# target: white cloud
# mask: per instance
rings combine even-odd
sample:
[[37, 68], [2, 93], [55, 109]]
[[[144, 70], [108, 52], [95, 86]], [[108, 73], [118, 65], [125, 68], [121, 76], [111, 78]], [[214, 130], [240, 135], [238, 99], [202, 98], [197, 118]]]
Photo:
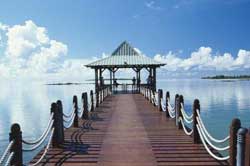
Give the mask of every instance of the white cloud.
[[12, 58], [20, 57], [29, 55], [31, 51], [33, 51], [39, 47], [49, 42], [49, 39], [46, 33], [46, 29], [43, 27], [39, 27], [34, 23], [30, 20], [27, 20], [24, 25], [14, 25], [13, 27], [9, 27], [6, 34], [8, 38], [7, 43], [6, 55]]
[[170, 51], [167, 55], [162, 55], [158, 54], [154, 56], [155, 61], [163, 62], [167, 64], [167, 65], [163, 67], [169, 71], [214, 71], [212, 70], [221, 71], [231, 71], [236, 70], [249, 69], [250, 67], [250, 51], [243, 50], [239, 50], [239, 51], [236, 58], [235, 58], [229, 53], [225, 53], [221, 55], [213, 55], [212, 52], [212, 48], [208, 47], [200, 47], [198, 50], [191, 53], [190, 57], [186, 58], [182, 58], [178, 57], [178, 54], [175, 54]]
[[162, 8], [161, 7], [156, 5], [155, 1], [148, 1], [150, 2], [146, 2], [145, 5], [147, 8], [154, 10], [161, 10]]

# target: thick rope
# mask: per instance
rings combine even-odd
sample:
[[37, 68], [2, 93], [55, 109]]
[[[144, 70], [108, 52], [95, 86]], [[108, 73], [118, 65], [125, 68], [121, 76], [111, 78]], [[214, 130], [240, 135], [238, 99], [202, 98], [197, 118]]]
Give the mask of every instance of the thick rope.
[[75, 106], [74, 102], [70, 111], [70, 114], [68, 115], [64, 113], [63, 112], [63, 116], [66, 118], [68, 118], [72, 117], [72, 115], [74, 112]]
[[182, 117], [179, 117], [179, 121], [181, 122], [183, 130], [184, 130], [185, 134], [189, 136], [192, 135], [193, 131], [193, 128], [192, 130], [188, 132], [184, 123]]
[[185, 112], [182, 108], [180, 109], [183, 116], [185, 122], [189, 124], [193, 123], [193, 119], [189, 119], [186, 117], [184, 112]]
[[184, 108], [184, 106], [182, 102], [181, 105], [181, 109], [183, 116], [185, 116], [186, 119], [193, 119], [193, 114], [192, 114], [189, 116], [186, 112]]
[[172, 107], [170, 101], [169, 97], [167, 100], [168, 100], [168, 108], [169, 108], [171, 112], [175, 112], [175, 107]]
[[9, 151], [10, 151], [10, 149], [12, 146], [14, 142], [14, 140], [12, 140], [8, 145], [3, 154], [0, 160], [0, 165], [2, 165], [7, 156]]
[[196, 125], [196, 126], [198, 130], [199, 135], [201, 139], [202, 143], [204, 146], [207, 152], [215, 159], [221, 161], [228, 160], [229, 159], [229, 155], [224, 157], [220, 157], [215, 155], [209, 148], [206, 143], [201, 133], [201, 129], [200, 129], [199, 125]]
[[43, 133], [37, 140], [33, 141], [28, 141], [22, 140], [23, 143], [28, 145], [32, 145], [37, 144], [45, 137], [46, 137], [46, 132], [47, 134], [51, 126], [51, 124], [53, 121], [53, 117], [54, 113], [53, 112], [50, 116], [50, 118], [46, 128]]
[[73, 110], [71, 117], [67, 118], [68, 119], [63, 118], [63, 121], [67, 123], [68, 123], [73, 120], [71, 119], [74, 119], [75, 113]]
[[35, 166], [39, 164], [43, 159], [47, 153], [50, 147], [51, 142], [53, 137], [54, 129], [55, 128], [52, 128], [50, 137], [49, 138], [47, 145], [41, 157], [40, 158], [37, 162], [33, 164], [29, 164], [29, 166]]
[[5, 166], [10, 166], [10, 162], [12, 159], [14, 155], [14, 152], [11, 152], [5, 164]]
[[230, 147], [231, 146], [222, 147], [218, 147], [212, 144], [206, 135], [201, 127], [200, 120], [198, 117], [196, 117], [198, 124], [201, 130], [201, 134], [202, 134], [204, 139], [208, 144], [209, 145], [214, 149], [218, 151], [224, 151], [229, 149]]
[[207, 130], [202, 120], [200, 115], [199, 110], [196, 110], [196, 111], [201, 123], [200, 122], [201, 126], [201, 127], [210, 140], [214, 141], [213, 142], [220, 143], [227, 142], [225, 141], [229, 140], [230, 136], [228, 136], [223, 139], [217, 139], [211, 136]]
[[34, 146], [29, 148], [24, 148], [21, 150], [26, 151], [32, 151], [36, 149], [42, 145], [42, 142], [43, 144], [48, 135], [50, 130], [51, 130], [51, 129], [53, 125], [54, 120], [52, 120], [52, 122], [47, 133], [46, 134], [40, 142]]
[[71, 127], [74, 121], [75, 115], [76, 114], [73, 114], [73, 118], [71, 119], [71, 123], [70, 121], [68, 125], [64, 125], [64, 129], [65, 127], [67, 129]]

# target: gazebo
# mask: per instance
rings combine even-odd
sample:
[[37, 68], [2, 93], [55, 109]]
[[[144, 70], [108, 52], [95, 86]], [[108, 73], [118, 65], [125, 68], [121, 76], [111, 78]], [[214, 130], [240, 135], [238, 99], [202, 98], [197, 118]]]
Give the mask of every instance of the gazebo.
[[[123, 68], [129, 68], [133, 69], [136, 73], [136, 78], [132, 82], [136, 82], [136, 86], [139, 91], [141, 84], [141, 71], [144, 67], [149, 73], [149, 77], [148, 75], [147, 83], [143, 85], [147, 86], [153, 90], [156, 90], [156, 68], [166, 65], [164, 63], [160, 63], [138, 52], [135, 48], [131, 46], [128, 42], [124, 41], [118, 47], [109, 57], [98, 60], [86, 65], [86, 67], [89, 67], [95, 70], [95, 88], [96, 92], [105, 86], [110, 86], [110, 87], [112, 91], [112, 85], [115, 85], [116, 83], [115, 73], [120, 69]], [[110, 74], [110, 84], [108, 84], [104, 85], [104, 80], [102, 76], [102, 74], [106, 69], [109, 70]]]

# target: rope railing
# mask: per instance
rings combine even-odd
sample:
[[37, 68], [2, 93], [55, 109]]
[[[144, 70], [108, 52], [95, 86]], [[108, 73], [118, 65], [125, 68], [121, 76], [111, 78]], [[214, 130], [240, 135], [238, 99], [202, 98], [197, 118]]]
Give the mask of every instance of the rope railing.
[[26, 164], [29, 166], [35, 166], [41, 163], [41, 162], [44, 158], [49, 150], [52, 140], [52, 139], [54, 132], [54, 128], [52, 128], [51, 131], [51, 133], [47, 144], [42, 155], [41, 156], [36, 162], [31, 164]]
[[206, 142], [214, 149], [218, 151], [224, 151], [229, 149], [229, 146], [223, 147], [218, 147], [211, 143], [211, 142], [208, 138], [204, 132], [204, 131], [201, 126], [201, 124], [200, 120], [201, 122], [200, 118], [196, 117], [200, 130], [203, 138], [204, 138], [205, 142]]
[[54, 113], [53, 112], [50, 116], [48, 123], [46, 127], [41, 136], [37, 139], [33, 141], [30, 141], [22, 140], [23, 143], [28, 145], [32, 145], [37, 144], [42, 141], [43, 138], [47, 136], [45, 135], [49, 133], [48, 132], [53, 124], [54, 121], [53, 120]]
[[11, 152], [9, 156], [6, 161], [5, 166], [10, 166], [11, 164], [10, 163], [14, 156], [14, 152]]
[[14, 143], [13, 139], [11, 142], [10, 141], [4, 152], [0, 159], [0, 164], [1, 166], [9, 155], [10, 157], [10, 154], [9, 153], [11, 148]]
[[214, 142], [219, 143], [223, 143], [229, 140], [230, 138], [230, 136], [226, 136], [225, 138], [221, 139], [217, 139], [212, 136], [208, 131], [205, 126], [201, 118], [199, 111], [196, 110], [197, 114], [200, 124], [201, 129], [202, 129], [209, 139], [213, 141]]
[[[236, 120], [233, 121], [230, 128], [230, 135], [225, 137], [226, 138], [220, 139], [216, 138], [210, 134], [205, 126], [203, 121], [200, 115], [200, 107], [198, 98], [194, 102], [192, 114], [188, 113], [185, 109], [183, 96], [176, 94], [175, 97], [175, 103], [172, 105], [170, 102], [170, 96], [169, 92], [166, 92], [166, 97], [164, 100], [162, 93], [163, 93], [161, 89], [158, 90], [158, 97], [155, 96], [156, 93], [149, 87], [142, 87], [140, 93], [154, 105], [158, 104], [159, 110], [166, 112], [166, 117], [170, 118], [175, 119], [176, 125], [178, 129], [182, 129], [184, 133], [192, 138], [194, 144], [202, 143], [207, 152], [210, 156], [216, 160], [221, 161], [228, 161], [232, 165], [236, 165], [236, 156], [242, 156], [243, 152], [239, 152], [235, 149], [240, 149], [239, 147], [245, 146], [245, 149], [249, 149], [246, 153], [246, 159], [245, 158], [246, 163], [250, 163], [250, 150], [249, 148], [250, 142], [250, 131], [248, 131], [248, 144], [246, 145], [236, 142], [241, 142], [245, 139], [237, 137], [237, 132], [240, 127], [240, 123]], [[228, 152], [228, 155], [225, 156], [225, 152]], [[244, 148], [241, 148], [241, 151], [244, 150]], [[243, 159], [241, 159], [242, 164]]]
[[189, 119], [193, 119], [193, 114], [189, 115], [187, 114], [184, 108], [184, 104], [182, 102], [181, 105], [181, 111], [183, 115], [185, 118], [191, 120]]
[[183, 130], [184, 131], [186, 135], [191, 136], [193, 132], [193, 130], [192, 128], [189, 132], [186, 126], [183, 121], [182, 117], [179, 117], [179, 121], [181, 122]]
[[[33, 146], [28, 148], [24, 148], [24, 146], [22, 150], [25, 151], [32, 151], [38, 148], [43, 144], [49, 133], [49, 132], [51, 129], [53, 125], [54, 120], [52, 120], [49, 127], [47, 131], [43, 137], [41, 137], [42, 139]], [[21, 141], [27, 145], [34, 145], [32, 143], [34, 142], [31, 143], [23, 140]]]
[[[68, 124], [63, 124], [63, 125], [65, 129], [67, 129], [70, 128], [74, 122], [74, 119], [75, 119], [75, 113], [73, 114], [72, 119], [70, 119], [69, 121], [66, 121], [66, 123], [68, 123]], [[64, 122], [65, 122], [65, 121]]]
[[63, 117], [66, 118], [71, 118], [73, 113], [74, 113], [75, 104], [73, 102], [71, 110], [69, 111], [70, 113], [69, 114], [63, 113]]
[[203, 145], [204, 145], [205, 148], [208, 153], [215, 159], [221, 161], [227, 160], [231, 157], [229, 155], [224, 157], [221, 157], [214, 154], [207, 145], [201, 132], [200, 126], [198, 125], [196, 125], [199, 135]]

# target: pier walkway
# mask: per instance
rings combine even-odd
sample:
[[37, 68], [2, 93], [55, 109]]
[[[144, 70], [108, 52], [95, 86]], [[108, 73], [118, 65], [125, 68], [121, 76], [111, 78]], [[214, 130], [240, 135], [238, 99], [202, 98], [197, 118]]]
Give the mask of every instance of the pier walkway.
[[[123, 166], [127, 165], [134, 166], [161, 166], [166, 165], [170, 166], [179, 165], [228, 165], [228, 162], [220, 162], [214, 159], [207, 153], [202, 144], [192, 144], [192, 138], [186, 135], [183, 131], [176, 128], [175, 121], [166, 117], [164, 112], [160, 112], [147, 100], [140, 94], [117, 94], [119, 95], [108, 96], [94, 112], [95, 112], [90, 120], [85, 120], [79, 119], [79, 128], [72, 127], [65, 130], [65, 141], [61, 148], [50, 148], [45, 159], [40, 165], [47, 165], [94, 166]], [[34, 163], [41, 157], [42, 151], [30, 162]]]

